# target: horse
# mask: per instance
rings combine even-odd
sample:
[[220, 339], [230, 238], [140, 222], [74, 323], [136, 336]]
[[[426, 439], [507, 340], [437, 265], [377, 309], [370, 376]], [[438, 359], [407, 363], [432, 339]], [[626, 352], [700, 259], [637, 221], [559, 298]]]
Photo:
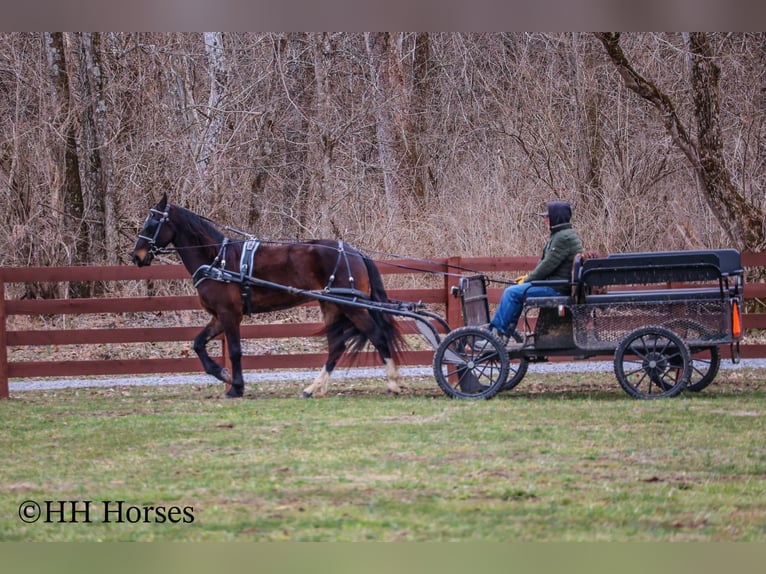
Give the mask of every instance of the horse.
[[[388, 302], [380, 273], [372, 260], [353, 247], [340, 241], [319, 239], [302, 242], [280, 243], [233, 240], [227, 237], [213, 221], [169, 202], [165, 192], [159, 202], [151, 208], [132, 251], [132, 260], [138, 267], [149, 266], [157, 254], [168, 251], [171, 244], [194, 281], [201, 305], [211, 316], [210, 321], [194, 339], [193, 347], [206, 373], [230, 385], [226, 397], [241, 398], [244, 393], [240, 325], [245, 314], [268, 312], [290, 308], [312, 300], [304, 291], [347, 294], [360, 301]], [[399, 394], [401, 380], [396, 361], [403, 346], [403, 337], [392, 315], [371, 307], [346, 305], [329, 297], [319, 300], [328, 348], [327, 358], [321, 371], [301, 395], [307, 398], [327, 394], [331, 374], [347, 347], [352, 356], [362, 350], [368, 341], [376, 349], [386, 368], [388, 393]], [[207, 351], [207, 344], [222, 333], [226, 337], [231, 365], [231, 372], [211, 358]], [[245, 281], [230, 281], [231, 278], [251, 278]]]

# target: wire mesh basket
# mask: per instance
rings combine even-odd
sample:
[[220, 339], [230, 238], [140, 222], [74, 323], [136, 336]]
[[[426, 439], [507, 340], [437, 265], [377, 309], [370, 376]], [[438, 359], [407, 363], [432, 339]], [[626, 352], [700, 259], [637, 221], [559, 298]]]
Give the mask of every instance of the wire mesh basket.
[[577, 305], [573, 306], [574, 336], [576, 347], [591, 350], [616, 349], [622, 339], [635, 329], [647, 326], [661, 326], [674, 332], [689, 346], [709, 346], [730, 342], [730, 314], [728, 309], [729, 301], [722, 300], [684, 300], [653, 302], [633, 302]]

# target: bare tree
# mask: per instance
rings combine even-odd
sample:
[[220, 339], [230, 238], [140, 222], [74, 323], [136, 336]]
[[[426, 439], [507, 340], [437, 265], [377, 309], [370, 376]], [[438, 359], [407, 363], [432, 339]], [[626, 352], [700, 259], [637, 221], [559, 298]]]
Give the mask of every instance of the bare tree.
[[394, 33], [365, 33], [365, 40], [370, 64], [376, 126], [378, 153], [383, 174], [387, 206], [390, 217], [397, 222], [402, 216], [402, 202], [408, 197], [415, 195], [417, 153], [415, 149], [413, 131], [408, 118], [409, 105], [401, 65], [401, 48], [397, 49], [397, 43]]
[[80, 164], [83, 181], [86, 182], [85, 193], [90, 233], [90, 261], [101, 261], [111, 264], [117, 263], [117, 200], [113, 175], [114, 169], [110, 143], [113, 136], [107, 115], [110, 109], [107, 99], [105, 82], [107, 73], [102, 56], [102, 46], [103, 36], [99, 33], [86, 33], [78, 33], [82, 71], [83, 77], [80, 84], [80, 94], [83, 107], [81, 117], [82, 140]]
[[[763, 33], [625, 34], [620, 38], [573, 33], [282, 33], [0, 33], [0, 217], [0, 253], [5, 264], [17, 265], [94, 264], [124, 260], [147, 209], [165, 189], [174, 201], [226, 223], [266, 236], [293, 239], [329, 234], [372, 248], [418, 256], [535, 254], [546, 231], [530, 216], [553, 196], [577, 202], [575, 216], [589, 248], [604, 251], [668, 249], [726, 244], [756, 248], [761, 244], [761, 207], [766, 199], [765, 37]], [[622, 50], [628, 64], [621, 69], [650, 105], [641, 105], [635, 89], [623, 89], [614, 60], [604, 56], [605, 42]], [[381, 226], [381, 213], [390, 216], [395, 225]]]
[[335, 50], [332, 35], [325, 32], [314, 35], [311, 39], [315, 85], [315, 108], [312, 114], [314, 120], [309, 149], [310, 163], [316, 167], [315, 173], [310, 179], [308, 204], [318, 215], [316, 229], [320, 236], [332, 236], [330, 213], [332, 201], [328, 195], [332, 180], [332, 169], [333, 153], [336, 143], [332, 128], [331, 93], [332, 77], [331, 79], [332, 62]]
[[572, 50], [574, 77], [573, 91], [575, 112], [575, 134], [579, 141], [576, 144], [577, 161], [575, 166], [578, 173], [577, 181], [578, 193], [582, 206], [597, 201], [602, 194], [602, 175], [604, 156], [600, 121], [599, 88], [596, 78], [594, 56], [588, 43], [583, 41], [580, 33], [572, 33]]
[[209, 85], [209, 96], [204, 115], [205, 120], [200, 127], [202, 134], [199, 141], [199, 146], [196, 156], [196, 161], [200, 176], [203, 200], [209, 201], [212, 194], [211, 183], [213, 176], [211, 169], [212, 160], [219, 142], [226, 118], [224, 107], [229, 91], [228, 71], [224, 46], [223, 34], [219, 32], [204, 32], [203, 37], [208, 63]]
[[762, 211], [748, 200], [736, 186], [727, 167], [723, 151], [723, 140], [720, 121], [719, 82], [720, 72], [706, 34], [700, 33], [689, 34], [688, 46], [691, 64], [691, 83], [695, 117], [697, 125], [697, 137], [696, 142], [683, 124], [671, 99], [653, 82], [644, 77], [633, 67], [620, 47], [620, 33], [596, 33], [623, 79], [625, 86], [649, 102], [659, 111], [664, 125], [676, 145], [684, 154], [694, 169], [701, 189], [712, 211], [718, 215], [718, 220], [732, 242], [740, 247], [755, 250], [763, 248], [766, 244], [766, 237]]
[[430, 36], [428, 32], [415, 33], [412, 81], [411, 114], [413, 118], [412, 122], [411, 139], [409, 154], [415, 158], [415, 170], [413, 186], [413, 193], [420, 203], [424, 204], [428, 199], [427, 188], [429, 182], [433, 189], [436, 187], [436, 178], [431, 169], [426, 151], [427, 147], [423, 142], [424, 136], [429, 132], [429, 112], [431, 83], [436, 73], [430, 46]]
[[45, 32], [44, 38], [50, 81], [50, 98], [52, 109], [51, 123], [54, 127], [55, 133], [51, 141], [54, 156], [57, 160], [53, 167], [58, 172], [53, 181], [61, 182], [51, 190], [51, 207], [54, 215], [62, 218], [62, 229], [66, 230], [63, 241], [72, 246], [71, 263], [84, 263], [88, 261], [88, 247], [84, 231], [84, 200], [80, 177], [77, 149], [77, 134], [74, 111], [70, 102], [70, 85], [64, 41], [64, 34], [60, 32], [51, 33]]

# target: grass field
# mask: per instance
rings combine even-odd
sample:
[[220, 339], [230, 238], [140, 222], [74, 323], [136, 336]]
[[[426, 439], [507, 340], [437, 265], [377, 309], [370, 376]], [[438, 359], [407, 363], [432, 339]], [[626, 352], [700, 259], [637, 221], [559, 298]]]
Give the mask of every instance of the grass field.
[[410, 380], [406, 396], [387, 397], [383, 380], [337, 382], [328, 398], [307, 400], [297, 398], [303, 383], [274, 383], [248, 387], [245, 400], [223, 400], [221, 386], [122, 387], [13, 393], [11, 400], [0, 402], [2, 416], [0, 484], [0, 541], [122, 541], [127, 540], [266, 541], [766, 541], [766, 372], [741, 370], [725, 371], [704, 393], [657, 401], [630, 400], [609, 374], [537, 375], [531, 372], [518, 388], [485, 402], [450, 401], [431, 379]]

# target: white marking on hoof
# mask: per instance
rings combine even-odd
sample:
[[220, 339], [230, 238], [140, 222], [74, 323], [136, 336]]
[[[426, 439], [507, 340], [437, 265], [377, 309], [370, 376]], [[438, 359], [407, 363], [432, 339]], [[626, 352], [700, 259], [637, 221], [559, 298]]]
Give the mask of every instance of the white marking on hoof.
[[303, 392], [304, 396], [322, 396], [326, 394], [328, 390], [330, 375], [324, 367], [322, 370], [312, 383]]
[[401, 377], [397, 367], [393, 359], [389, 358], [385, 360], [387, 379], [388, 392], [392, 394], [401, 394], [401, 389], [399, 385], [401, 381]]

